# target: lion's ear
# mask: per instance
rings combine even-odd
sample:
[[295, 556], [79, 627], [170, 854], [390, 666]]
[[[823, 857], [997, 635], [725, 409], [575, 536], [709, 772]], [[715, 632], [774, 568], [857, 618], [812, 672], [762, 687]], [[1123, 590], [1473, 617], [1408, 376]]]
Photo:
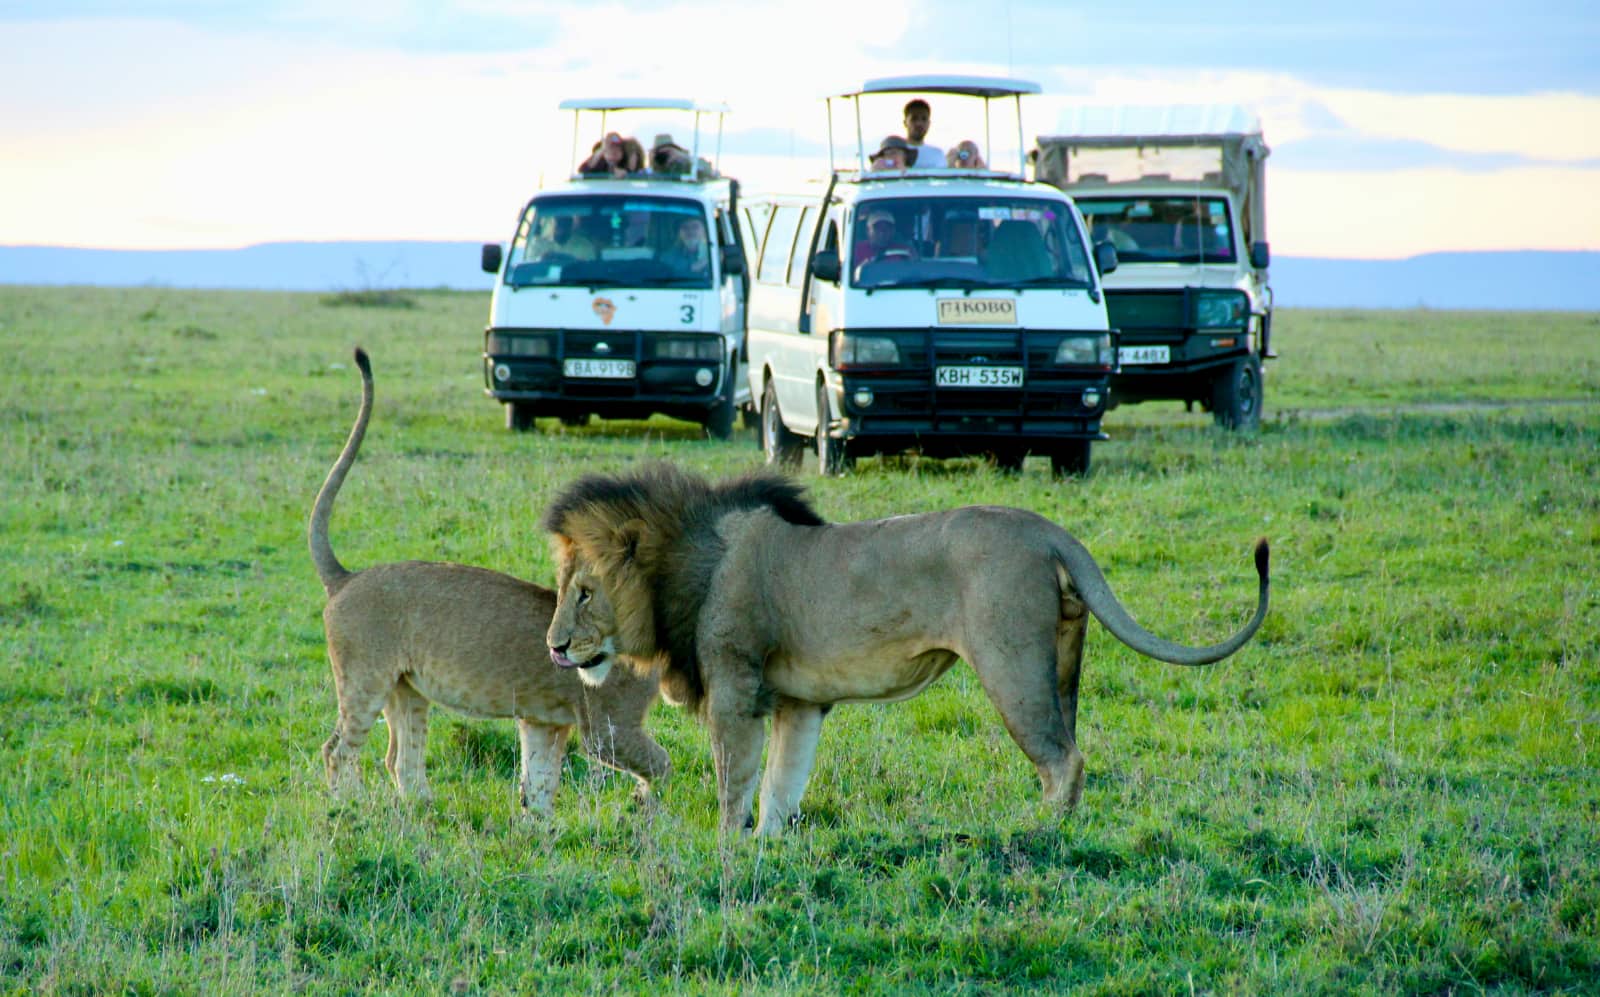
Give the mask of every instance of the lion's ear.
[[622, 565], [631, 565], [637, 557], [648, 531], [647, 523], [640, 519], [632, 519], [618, 526], [614, 533], [615, 548]]

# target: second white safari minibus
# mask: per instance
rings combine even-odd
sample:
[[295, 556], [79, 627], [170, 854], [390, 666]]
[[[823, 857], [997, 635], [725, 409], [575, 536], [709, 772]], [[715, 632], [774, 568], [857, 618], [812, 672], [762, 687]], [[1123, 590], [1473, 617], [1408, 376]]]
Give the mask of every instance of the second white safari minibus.
[[[857, 123], [857, 169], [836, 169], [808, 190], [749, 195], [739, 213], [752, 276], [747, 335], [749, 391], [760, 418], [762, 443], [768, 463], [795, 464], [808, 443], [815, 447], [820, 472], [838, 474], [858, 455], [914, 450], [929, 457], [988, 453], [1003, 467], [1019, 468], [1028, 453], [1048, 455], [1055, 474], [1087, 472], [1092, 441], [1105, 438], [1099, 429], [1116, 354], [1099, 275], [1115, 267], [1115, 252], [1106, 246], [1097, 262], [1078, 211], [1061, 190], [1023, 179], [1020, 115], [1016, 172], [943, 164], [901, 168], [887, 155], [873, 167]], [[925, 76], [874, 80], [840, 98], [858, 105], [864, 95], [912, 93], [1014, 101], [1039, 87], [1021, 80]]]

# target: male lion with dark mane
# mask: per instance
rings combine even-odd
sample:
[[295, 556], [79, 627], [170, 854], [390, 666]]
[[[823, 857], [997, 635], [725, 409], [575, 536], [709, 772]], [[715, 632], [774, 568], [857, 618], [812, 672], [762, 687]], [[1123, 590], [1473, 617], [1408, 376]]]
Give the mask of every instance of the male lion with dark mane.
[[330, 788], [343, 798], [359, 787], [358, 754], [381, 710], [388, 723], [387, 767], [401, 796], [429, 797], [423, 753], [430, 701], [477, 718], [516, 717], [521, 744], [520, 785], [522, 807], [535, 814], [550, 809], [571, 728], [578, 725], [585, 751], [602, 762], [635, 775], [642, 795], [669, 770], [667, 754], [642, 728], [643, 719], [659, 695], [657, 678], [646, 670], [619, 669], [608, 677], [603, 667], [574, 672], [553, 667], [541, 639], [557, 604], [553, 591], [505, 574], [460, 564], [413, 561], [377, 565], [353, 573], [333, 553], [328, 532], [335, 497], [353, 463], [371, 417], [374, 391], [369, 358], [359, 347], [354, 356], [362, 377], [362, 400], [354, 428], [315, 500], [308, 536], [312, 559], [329, 599], [323, 612], [328, 651], [338, 698], [338, 723], [322, 750]]
[[920, 693], [961, 658], [970, 663], [1010, 734], [1035, 766], [1048, 804], [1071, 810], [1082, 794], [1084, 761], [1075, 741], [1078, 683], [1088, 613], [1099, 619], [1118, 639], [1143, 654], [1175, 664], [1202, 665], [1227, 657], [1253, 637], [1268, 609], [1268, 545], [1263, 538], [1255, 548], [1260, 593], [1254, 616], [1241, 630], [1219, 644], [1195, 649], [1152, 635], [1127, 614], [1086, 549], [1056, 524], [1025, 510], [984, 505], [856, 523], [827, 524], [807, 505], [799, 485], [764, 472], [714, 485], [666, 464], [627, 475], [584, 477], [560, 492], [542, 518], [557, 557], [558, 603], [547, 637], [553, 661], [563, 667], [597, 667], [618, 658], [642, 671], [662, 667], [663, 695], [703, 717], [712, 742], [723, 834], [749, 828], [767, 715], [772, 716], [772, 741], [760, 795], [760, 834], [776, 834], [795, 816], [813, 764], [823, 715], [836, 703], [897, 701]]

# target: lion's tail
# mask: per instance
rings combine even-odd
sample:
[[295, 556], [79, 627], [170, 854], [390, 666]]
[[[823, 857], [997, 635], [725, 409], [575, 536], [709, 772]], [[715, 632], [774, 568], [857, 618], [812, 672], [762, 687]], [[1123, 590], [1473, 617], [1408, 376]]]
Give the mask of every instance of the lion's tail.
[[329, 523], [335, 498], [353, 464], [368, 425], [373, 407], [374, 387], [369, 358], [364, 350], [357, 346], [353, 355], [362, 377], [362, 397], [356, 421], [342, 450], [315, 499], [309, 526], [308, 539], [312, 559], [321, 582], [329, 595], [333, 595], [352, 574], [336, 557], [329, 540]]
[[1055, 545], [1058, 579], [1065, 593], [1069, 584], [1077, 593], [1092, 614], [1117, 638], [1138, 652], [1165, 662], [1182, 665], [1204, 665], [1223, 659], [1238, 650], [1257, 632], [1267, 613], [1269, 601], [1269, 546], [1265, 537], [1258, 540], [1253, 551], [1259, 579], [1258, 604], [1253, 618], [1240, 630], [1222, 642], [1206, 647], [1195, 648], [1173, 642], [1152, 634], [1133, 619], [1113, 593], [1098, 565], [1080, 542], [1063, 532]]

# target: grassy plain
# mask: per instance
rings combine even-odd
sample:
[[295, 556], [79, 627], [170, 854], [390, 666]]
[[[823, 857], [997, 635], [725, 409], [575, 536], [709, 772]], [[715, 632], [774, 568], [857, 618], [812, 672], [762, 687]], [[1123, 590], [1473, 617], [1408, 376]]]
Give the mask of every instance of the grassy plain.
[[1086, 481], [1053, 483], [1039, 460], [1013, 478], [974, 462], [862, 461], [853, 475], [810, 485], [825, 517], [860, 518], [981, 501], [1028, 506], [1083, 538], [1132, 612], [1157, 633], [1200, 644], [1234, 628], [1254, 601], [1249, 543], [1263, 533], [1274, 542], [1274, 608], [1257, 640], [1228, 662], [1197, 671], [1142, 660], [1092, 625], [1078, 728], [1089, 766], [1083, 806], [1062, 822], [1039, 812], [1036, 779], [965, 668], [904, 705], [840, 708], [829, 717], [801, 828], [785, 839], [718, 848], [707, 741], [691, 717], [661, 706], [650, 721], [677, 766], [654, 811], [632, 804], [628, 782], [572, 756], [552, 821], [530, 825], [516, 813], [514, 727], [435, 712], [427, 751], [435, 805], [399, 807], [381, 776], [382, 728], [366, 754], [368, 798], [340, 811], [327, 804], [318, 752], [335, 712], [319, 622], [322, 597], [302, 540], [310, 501], [354, 418], [358, 385], [348, 352], [358, 342], [372, 352], [379, 391], [374, 426], [333, 518], [334, 546], [350, 567], [413, 557], [465, 561], [549, 582], [551, 563], [534, 520], [553, 491], [580, 473], [660, 456], [718, 475], [752, 467], [759, 453], [749, 435], [718, 444], [668, 420], [511, 435], [482, 391], [476, 351], [487, 301], [475, 294], [418, 294], [414, 308], [336, 307], [313, 295], [0, 288], [0, 806], [0, 993], [577, 992], [1594, 993], [1600, 967], [1600, 325], [1595, 315], [1281, 312], [1262, 432], [1236, 439], [1176, 405], [1118, 409]]

